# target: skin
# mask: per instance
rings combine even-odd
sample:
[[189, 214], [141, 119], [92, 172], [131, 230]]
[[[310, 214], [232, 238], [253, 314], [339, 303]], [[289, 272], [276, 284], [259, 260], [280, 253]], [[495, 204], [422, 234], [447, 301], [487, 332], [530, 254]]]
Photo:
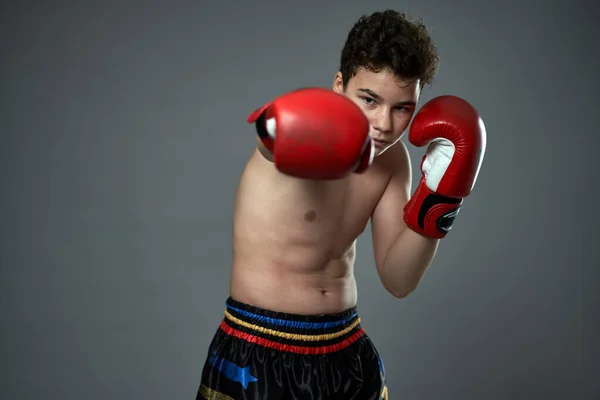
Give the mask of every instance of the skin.
[[234, 210], [233, 237], [233, 263], [230, 292], [233, 299], [269, 310], [306, 315], [338, 313], [357, 304], [357, 288], [354, 272], [357, 239], [371, 220], [375, 264], [384, 288], [395, 297], [403, 298], [415, 290], [435, 254], [439, 240], [424, 237], [407, 228], [403, 221], [403, 208], [411, 194], [411, 171], [408, 151], [400, 140], [415, 111], [421, 89], [419, 81], [406, 82], [386, 69], [376, 72], [361, 68], [343, 88], [341, 72], [334, 75], [333, 90], [346, 96], [360, 106], [371, 123], [371, 138], [384, 141], [376, 143], [376, 155], [372, 165], [364, 174], [351, 174], [348, 178], [331, 181], [314, 181], [290, 177], [279, 173], [273, 164], [271, 154], [259, 143], [248, 161], [239, 183]]

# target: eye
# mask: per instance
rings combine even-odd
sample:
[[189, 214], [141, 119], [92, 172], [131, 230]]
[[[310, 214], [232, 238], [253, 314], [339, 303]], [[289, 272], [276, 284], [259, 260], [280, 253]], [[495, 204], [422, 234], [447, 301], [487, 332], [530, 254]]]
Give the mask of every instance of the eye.
[[364, 104], [371, 105], [375, 105], [377, 101], [370, 97], [362, 97], [362, 100], [366, 103]]
[[402, 106], [397, 106], [395, 109], [400, 112], [403, 113], [411, 113], [413, 109]]

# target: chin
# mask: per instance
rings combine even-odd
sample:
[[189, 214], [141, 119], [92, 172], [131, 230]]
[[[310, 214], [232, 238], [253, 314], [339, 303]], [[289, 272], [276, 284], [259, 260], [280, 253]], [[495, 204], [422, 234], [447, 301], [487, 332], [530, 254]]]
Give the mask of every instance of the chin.
[[374, 157], [377, 157], [381, 155], [387, 151], [391, 146], [386, 146], [388, 147], [380, 148], [375, 148], [375, 153]]

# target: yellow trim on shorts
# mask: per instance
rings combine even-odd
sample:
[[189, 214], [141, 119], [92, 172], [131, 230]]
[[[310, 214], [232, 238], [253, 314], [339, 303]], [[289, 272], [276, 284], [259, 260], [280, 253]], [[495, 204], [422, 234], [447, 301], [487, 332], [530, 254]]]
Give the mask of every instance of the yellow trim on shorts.
[[250, 329], [266, 334], [291, 340], [304, 341], [324, 341], [334, 339], [342, 336], [346, 334], [356, 327], [361, 322], [360, 317], [357, 317], [355, 321], [349, 326], [338, 332], [326, 334], [314, 335], [293, 334], [291, 333], [279, 331], [263, 327], [243, 321], [230, 314], [226, 309], [225, 312], [225, 317], [235, 323]]
[[384, 386], [384, 388], [381, 396], [381, 400], [389, 400], [388, 395], [388, 390], [387, 386]]
[[234, 400], [233, 398], [223, 393], [214, 390], [209, 388], [203, 384], [200, 386], [199, 393], [207, 400]]

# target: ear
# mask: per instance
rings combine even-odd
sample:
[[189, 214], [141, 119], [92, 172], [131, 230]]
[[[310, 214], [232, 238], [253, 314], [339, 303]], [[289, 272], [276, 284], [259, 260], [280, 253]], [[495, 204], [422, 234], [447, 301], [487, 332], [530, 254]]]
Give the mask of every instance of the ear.
[[344, 90], [343, 89], [343, 78], [342, 73], [339, 71], [335, 74], [332, 87], [334, 92], [339, 93], [337, 94], [342, 94]]

